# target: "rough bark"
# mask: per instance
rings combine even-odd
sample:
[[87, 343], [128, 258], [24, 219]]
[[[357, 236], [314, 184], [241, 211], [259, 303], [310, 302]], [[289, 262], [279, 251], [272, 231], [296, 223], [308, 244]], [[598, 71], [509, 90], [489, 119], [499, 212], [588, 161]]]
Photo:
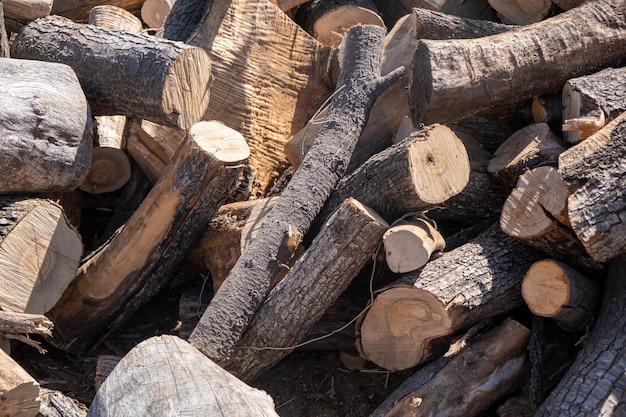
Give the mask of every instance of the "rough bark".
[[162, 416], [171, 415], [196, 417], [220, 415], [227, 416], [279, 416], [274, 410], [274, 402], [265, 392], [250, 387], [219, 367], [186, 342], [174, 336], [153, 337], [139, 344], [124, 357], [102, 385], [90, 407], [88, 417], [122, 415]]
[[204, 50], [181, 43], [158, 38], [141, 33], [123, 32], [105, 28], [79, 24], [58, 16], [50, 16], [30, 23], [21, 30], [13, 44], [13, 52], [17, 58], [34, 59], [68, 64], [75, 70], [87, 97], [94, 115], [110, 115], [121, 114], [150, 120], [158, 123], [178, 126], [186, 130], [202, 117], [209, 103], [209, 86], [211, 82], [211, 62], [209, 56]]
[[53, 4], [53, 0], [3, 0], [4, 12], [4, 22], [8, 31], [13, 32], [18, 32], [21, 27], [29, 22], [38, 18], [50, 15]]
[[562, 153], [559, 158], [559, 171], [564, 180], [576, 187], [570, 195], [567, 203], [568, 215], [572, 228], [590, 256], [597, 262], [605, 262], [626, 251], [626, 227], [622, 220], [625, 207], [623, 198], [626, 178], [622, 161], [626, 154], [626, 114], [625, 112], [601, 130], [584, 141]]
[[85, 417], [87, 413], [87, 407], [68, 397], [59, 391], [52, 390], [45, 388], [40, 388], [39, 394], [40, 402], [39, 413], [36, 417]]
[[430, 260], [432, 253], [444, 251], [445, 245], [445, 240], [439, 232], [433, 222], [427, 220], [418, 216], [408, 216], [398, 221], [394, 222], [389, 229], [385, 233], [383, 237], [383, 242], [385, 250], [385, 260], [390, 270], [395, 273], [404, 273], [413, 271], [425, 265]]
[[175, 267], [202, 232], [218, 207], [228, 202], [242, 166], [236, 167], [249, 156], [249, 151], [241, 135], [216, 122], [199, 122], [191, 128], [169, 167], [122, 229], [103, 247], [81, 265], [75, 280], [49, 315], [55, 324], [54, 336], [49, 342], [63, 349], [78, 352], [84, 351], [94, 342], [94, 338], [105, 329], [112, 330], [125, 318], [136, 310], [168, 282]]
[[266, 302], [260, 307], [246, 332], [242, 336], [230, 359], [225, 363], [224, 368], [245, 381], [250, 381], [260, 375], [294, 350], [293, 346], [301, 342], [325, 312], [346, 289], [351, 281], [360, 271], [377, 248], [388, 225], [375, 213], [354, 199], [348, 199], [328, 220], [314, 241], [285, 277], [270, 293]]
[[375, 0], [385, 22], [388, 27], [393, 27], [397, 21], [407, 14], [410, 14], [413, 8], [421, 8], [435, 11], [455, 16], [473, 19], [488, 20], [493, 20], [496, 18], [494, 10], [489, 5], [487, 0], [481, 0], [468, 2], [460, 0]]
[[51, 330], [53, 327], [53, 323], [46, 317], [40, 314], [19, 313], [7, 311], [0, 311], [0, 333], [19, 333], [30, 334], [51, 335]]
[[447, 344], [452, 333], [486, 318], [495, 316], [512, 310], [523, 303], [520, 291], [521, 281], [529, 266], [539, 259], [539, 253], [501, 232], [499, 226], [495, 224], [470, 242], [428, 263], [419, 271], [404, 275], [399, 282], [379, 292], [360, 325], [359, 338], [360, 352], [367, 358], [382, 367], [391, 370], [407, 369], [429, 359]]
[[0, 135], [3, 139], [0, 145], [0, 164], [6, 172], [0, 179], [0, 193], [48, 191], [64, 191], [76, 189], [90, 165], [92, 141], [92, 126], [90, 110], [78, 80], [70, 67], [64, 65], [26, 60], [0, 59], [0, 88], [3, 98], [0, 102]]
[[557, 417], [615, 416], [623, 416], [626, 393], [623, 380], [626, 367], [626, 305], [625, 282], [626, 260], [621, 256], [610, 262], [608, 273], [604, 287], [604, 294], [598, 318], [589, 337], [585, 339], [582, 349], [566, 374], [536, 413], [536, 417]]
[[130, 11], [139, 10], [144, 1], [145, 0], [54, 0], [51, 14], [63, 16], [78, 22], [87, 22], [92, 8], [105, 4], [122, 8]]
[[39, 394], [39, 384], [16, 362], [7, 354], [0, 349], [0, 414], [8, 416], [23, 417], [35, 417], [38, 413], [40, 404], [38, 396]]
[[509, 114], [536, 96], [560, 90], [568, 79], [591, 73], [601, 68], [623, 62], [626, 51], [626, 23], [622, 11], [625, 5], [624, 0], [601, 0], [582, 4], [576, 8], [540, 22], [487, 38], [443, 41], [421, 40], [412, 61], [412, 76], [409, 90], [411, 107], [411, 114], [414, 124], [454, 122], [482, 112]]
[[374, 26], [356, 26], [346, 34], [343, 69], [339, 79], [337, 92], [332, 99], [327, 117], [314, 146], [292, 178], [258, 232], [258, 238], [254, 240], [242, 255], [208, 308], [190, 338], [191, 343], [216, 362], [221, 363], [229, 357], [234, 345], [245, 329], [257, 308], [262, 304], [274, 283], [282, 264], [288, 260], [339, 180], [344, 174], [351, 155], [376, 97], [402, 74], [402, 68], [383, 77], [379, 76], [380, 58], [384, 29]]

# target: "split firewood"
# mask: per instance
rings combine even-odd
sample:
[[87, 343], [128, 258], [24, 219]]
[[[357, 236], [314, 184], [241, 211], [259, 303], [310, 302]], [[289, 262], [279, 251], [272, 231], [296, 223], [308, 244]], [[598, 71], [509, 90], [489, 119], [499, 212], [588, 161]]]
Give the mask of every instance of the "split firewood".
[[626, 251], [626, 229], [621, 220], [625, 207], [623, 198], [626, 178], [624, 174], [625, 165], [621, 163], [622, 157], [626, 152], [626, 112], [622, 114], [599, 131], [582, 142], [562, 153], [559, 158], [559, 171], [563, 179], [574, 186], [575, 190], [568, 198], [567, 209], [571, 226], [590, 256], [597, 262], [605, 262]]
[[[623, 59], [626, 49], [626, 24], [621, 14], [625, 0], [603, 0], [581, 4], [576, 8], [540, 22], [486, 38], [441, 41], [431, 40], [421, 40], [412, 61], [411, 80], [409, 91], [413, 124], [454, 122], [469, 116], [484, 113], [510, 113], [536, 96], [560, 90], [568, 79], [591, 73], [604, 66], [615, 65]], [[528, 59], [520, 60], [522, 56]]]
[[549, 17], [553, 9], [553, 5], [551, 0], [488, 0], [489, 4], [497, 11], [500, 18], [503, 22], [521, 25], [527, 25], [541, 21]]
[[106, 28], [74, 23], [68, 19], [57, 16], [51, 16], [31, 22], [20, 31], [13, 45], [13, 53], [18, 58], [32, 59], [65, 63], [71, 66], [77, 73], [94, 115], [113, 115], [120, 114], [148, 119], [157, 123], [172, 125], [187, 129], [202, 117], [209, 103], [209, 87], [211, 80], [211, 62], [208, 54], [202, 49], [140, 33], [122, 32]]
[[550, 259], [546, 259], [537, 262], [531, 266], [524, 277], [521, 288], [522, 296], [532, 313], [539, 316], [551, 318], [563, 328], [570, 331], [583, 331], [591, 321], [598, 307], [600, 291], [596, 283], [565, 263]]
[[605, 124], [613, 120], [626, 110], [626, 105], [623, 95], [619, 93], [626, 77], [626, 68], [607, 68], [594, 74], [571, 79], [565, 83], [562, 94], [563, 108], [563, 120], [564, 138], [568, 144], [576, 144], [602, 128]]
[[570, 227], [570, 219], [567, 212], [569, 191], [559, 172], [554, 167], [540, 167], [529, 171], [520, 176], [517, 185], [506, 200], [502, 208], [500, 223], [502, 230], [508, 235], [516, 238], [558, 260], [569, 263], [586, 271], [597, 271], [602, 269], [602, 265], [590, 258], [585, 249]]
[[489, 4], [487, 0], [468, 1], [458, 0], [375, 0], [376, 3], [387, 26], [392, 27], [403, 17], [411, 13], [414, 8], [425, 9], [436, 11], [449, 15], [472, 19], [485, 20], [494, 20], [496, 14]]
[[416, 216], [408, 216], [396, 222], [386, 231], [383, 237], [383, 242], [385, 249], [385, 260], [390, 270], [395, 273], [404, 273], [416, 270], [426, 264], [430, 259], [432, 254], [437, 251], [442, 251], [445, 247], [445, 241], [443, 237], [432, 222], [427, 219]]
[[88, 20], [90, 11], [96, 6], [107, 5], [119, 7], [131, 11], [138, 11], [141, 7], [145, 0], [54, 0], [51, 14], [54, 15], [64, 16], [74, 21], [86, 23]]
[[102, 385], [96, 394], [89, 410], [89, 416], [95, 417], [133, 415], [169, 415], [197, 417], [218, 415], [231, 416], [279, 416], [274, 410], [274, 402], [268, 394], [247, 385], [218, 366], [200, 352], [184, 341], [174, 336], [162, 336], [151, 338], [137, 345], [122, 359]]
[[20, 333], [27, 334], [50, 335], [54, 324], [46, 317], [40, 314], [17, 313], [15, 312], [0, 310], [0, 333]]
[[291, 135], [304, 127], [315, 111], [332, 93], [338, 71], [333, 66], [337, 60], [335, 50], [316, 41], [276, 6], [267, 1], [249, 0], [234, 0], [229, 2], [184, 0], [177, 0], [160, 31], [164, 38], [178, 40], [210, 51], [212, 77], [210, 105], [202, 120], [218, 120], [243, 134], [251, 149], [250, 164], [255, 173], [253, 188], [253, 197], [263, 197], [287, 166], [283, 153], [284, 144]]
[[69, 224], [60, 206], [48, 200], [15, 197], [10, 199], [6, 198], [0, 200], [0, 305], [2, 310], [22, 313], [43, 314], [51, 309], [74, 278], [82, 255], [82, 246], [80, 234]]
[[608, 273], [604, 288], [604, 295], [598, 317], [589, 337], [584, 340], [583, 347], [567, 373], [537, 411], [536, 417], [574, 417], [582, 417], [602, 415], [617, 416], [621, 414], [625, 398], [624, 390], [621, 383], [626, 365], [626, 352], [623, 348], [626, 343], [626, 298], [624, 282], [626, 267], [626, 260], [621, 256], [609, 263]]
[[4, 14], [6, 29], [11, 32], [18, 32], [21, 27], [29, 22], [41, 17], [50, 15], [53, 5], [53, 0], [3, 0]]
[[470, 242], [428, 263], [419, 271], [404, 275], [402, 279], [379, 292], [357, 330], [359, 349], [363, 356], [385, 369], [394, 370], [406, 369], [426, 361], [446, 347], [452, 333], [472, 325], [484, 319], [510, 311], [523, 304], [519, 289], [523, 276], [530, 265], [539, 259], [539, 253], [516, 240], [503, 234], [496, 223]]
[[38, 396], [39, 396], [39, 384], [16, 362], [7, 354], [0, 349], [0, 414], [4, 416], [27, 417], [34, 417], [38, 415], [40, 403]]
[[455, 357], [429, 381], [418, 389], [401, 398], [384, 416], [391, 417], [423, 415], [437, 417], [474, 417], [480, 415], [500, 399], [523, 386], [529, 372], [529, 363], [526, 349], [531, 333], [526, 327], [511, 319], [507, 319], [501, 325], [478, 338], [462, 352]]
[[48, 191], [65, 191], [77, 188], [90, 165], [92, 141], [92, 123], [88, 105], [79, 82], [71, 68], [65, 65], [26, 60], [0, 59], [0, 85], [3, 91], [3, 98], [0, 102], [0, 119], [12, 122], [0, 124], [0, 135], [3, 139], [0, 155], [0, 165], [9, 170], [0, 180], [0, 193]]
[[87, 407], [75, 400], [68, 397], [59, 391], [49, 389], [41, 387], [39, 391], [40, 404], [38, 417], [85, 417], [87, 414]]
[[224, 368], [244, 381], [252, 381], [295, 349], [322, 316], [325, 310], [333, 304], [375, 252], [388, 225], [380, 216], [351, 197], [331, 216], [307, 250], [286, 276], [270, 293], [266, 302], [260, 307], [245, 333], [243, 334], [229, 360], [225, 363]]
[[4, 1], [0, 0], [0, 58], [10, 58], [10, 50], [6, 28], [4, 20], [4, 9], [3, 2]]
[[141, 16], [143, 21], [147, 24], [149, 28], [157, 29], [160, 28], [170, 11], [176, 0], [146, 0], [141, 7]]
[[176, 265], [205, 229], [214, 212], [230, 198], [242, 166], [238, 165], [249, 156], [249, 150], [240, 134], [217, 122], [199, 122], [191, 128], [171, 163], [140, 206], [119, 232], [103, 247], [87, 259], [80, 267], [76, 279], [49, 314], [55, 324], [54, 335], [50, 342], [63, 349], [71, 351], [84, 351], [94, 342], [94, 338], [105, 329], [112, 330], [156, 293], [168, 282]]
[[487, 168], [489, 173], [509, 190], [514, 188], [520, 175], [526, 171], [541, 166], [556, 166], [559, 154], [566, 149], [560, 138], [555, 135], [546, 123], [536, 123], [519, 130], [506, 140], [495, 152]]
[[[313, 148], [309, 152], [257, 233], [257, 238], [253, 240], [238, 260], [190, 337], [191, 343], [219, 364], [227, 360], [236, 342], [244, 331], [256, 310], [264, 301], [282, 268], [293, 255], [295, 250], [339, 180], [345, 173], [350, 158], [376, 97], [403, 74], [403, 67], [381, 77], [379, 72], [381, 51], [385, 30], [376, 26], [364, 25], [354, 27], [346, 34], [343, 66], [338, 83], [338, 91], [333, 97], [326, 119]], [[341, 135], [341, 142], [335, 139]]]
[[295, 16], [296, 21], [310, 34], [322, 44], [336, 47], [340, 44], [345, 33], [353, 26], [360, 24], [377, 25], [385, 28], [384, 23], [373, 0], [312, 0], [303, 4], [298, 10]]

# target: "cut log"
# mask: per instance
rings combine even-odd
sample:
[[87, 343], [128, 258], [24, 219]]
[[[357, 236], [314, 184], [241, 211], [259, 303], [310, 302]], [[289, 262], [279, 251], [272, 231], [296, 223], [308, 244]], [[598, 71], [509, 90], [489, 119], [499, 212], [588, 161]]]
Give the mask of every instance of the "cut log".
[[495, 20], [496, 16], [494, 11], [489, 4], [487, 0], [468, 1], [456, 0], [375, 0], [385, 22], [388, 27], [393, 27], [397, 21], [406, 15], [411, 13], [413, 8], [427, 9], [455, 16], [473, 19], [486, 20]]
[[209, 56], [204, 50], [181, 43], [161, 39], [141, 33], [121, 32], [106, 28], [79, 24], [58, 16], [53, 16], [32, 21], [20, 31], [13, 45], [13, 53], [18, 58], [32, 59], [65, 63], [71, 66], [77, 73], [94, 115], [112, 115], [121, 114], [150, 120], [158, 123], [178, 126], [186, 130], [202, 117], [209, 103], [209, 87], [211, 80], [211, 64]]
[[546, 259], [537, 262], [530, 267], [523, 280], [521, 289], [524, 300], [533, 314], [543, 317], [550, 317], [563, 328], [570, 331], [583, 331], [597, 312], [600, 291], [596, 283], [565, 263], [550, 259]]
[[503, 205], [500, 221], [501, 228], [507, 235], [512, 236], [558, 260], [569, 263], [587, 272], [601, 270], [602, 266], [590, 258], [585, 249], [570, 227], [570, 220], [567, 212], [569, 192], [567, 187], [561, 176], [555, 168], [549, 167], [539, 167], [527, 172], [520, 177], [516, 187], [511, 193]]
[[3, 0], [4, 14], [6, 29], [11, 32], [18, 32], [21, 27], [29, 22], [41, 17], [50, 15], [53, 5], [53, 0]]
[[116, 6], [130, 11], [134, 11], [140, 9], [145, 0], [54, 0], [51, 14], [56, 15], [63, 16], [78, 22], [87, 22], [88, 20], [91, 9], [97, 6], [104, 5]]
[[568, 80], [564, 85], [562, 94], [563, 108], [564, 136], [565, 141], [570, 144], [576, 144], [602, 128], [607, 123], [613, 120], [626, 110], [626, 103], [619, 91], [626, 78], [626, 68], [608, 68], [593, 74]]
[[16, 362], [7, 354], [0, 349], [0, 414], [4, 416], [19, 417], [35, 417], [39, 411], [40, 402], [38, 397], [39, 395], [39, 384]]
[[436, 417], [474, 417], [480, 415], [501, 398], [522, 387], [529, 372], [529, 364], [526, 349], [531, 333], [526, 327], [509, 318], [499, 326], [483, 335], [452, 360], [423, 386], [400, 399], [384, 416], [393, 417], [421, 415]]
[[68, 397], [59, 391], [52, 390], [45, 388], [40, 388], [39, 392], [40, 404], [38, 417], [85, 417], [88, 411], [86, 407], [75, 400]]
[[420, 8], [414, 7], [411, 12], [412, 18], [412, 36], [416, 39], [470, 39], [477, 38], [505, 32], [516, 28], [516, 26], [497, 23], [489, 20], [478, 20], [478, 18], [459, 17], [448, 13]]
[[281, 10], [285, 11], [285, 12], [293, 9], [300, 5], [305, 3], [310, 0], [270, 0], [270, 2], [278, 6]]
[[287, 167], [283, 149], [288, 138], [303, 127], [317, 109], [332, 93], [338, 70], [329, 70], [336, 60], [334, 49], [318, 43], [270, 1], [246, 0], [219, 1], [178, 0], [163, 25], [162, 37], [181, 41], [210, 51], [212, 77], [210, 105], [202, 120], [218, 120], [243, 134], [251, 149], [250, 164], [255, 173], [253, 188], [253, 197], [264, 197], [275, 181]]
[[11, 122], [0, 125], [0, 135], [3, 139], [0, 154], [0, 165], [9, 170], [0, 179], [0, 193], [47, 191], [64, 191], [76, 188], [89, 167], [91, 157], [92, 137], [92, 126], [90, 110], [79, 82], [71, 68], [65, 65], [25, 60], [0, 59], [0, 88], [3, 98], [0, 102], [0, 119]]
[[5, 199], [0, 201], [0, 305], [2, 310], [24, 313], [43, 314], [50, 310], [68, 286], [74, 279], [82, 253], [81, 237], [65, 218], [62, 208], [49, 200], [22, 198]]
[[176, 1], [177, 0], [146, 0], [141, 7], [141, 16], [143, 21], [151, 28], [155, 29], [160, 28], [170, 11]]
[[449, 342], [449, 335], [464, 327], [468, 327], [483, 319], [508, 312], [523, 304], [520, 289], [521, 281], [529, 266], [539, 259], [539, 253], [501, 232], [499, 226], [495, 224], [470, 242], [428, 263], [418, 272], [404, 275], [401, 281], [379, 292], [358, 328], [358, 346], [363, 356], [385, 369], [394, 370], [408, 369], [431, 358]]
[[8, 37], [4, 20], [4, 9], [3, 2], [4, 1], [0, 0], [0, 58], [10, 58], [10, 50], [9, 46]]
[[244, 381], [253, 380], [290, 353], [305, 337], [322, 316], [325, 310], [331, 306], [368, 261], [379, 245], [388, 224], [374, 212], [353, 199], [348, 199], [330, 218], [305, 253], [284, 278], [270, 293], [267, 300], [259, 309], [224, 368]]
[[177, 264], [204, 230], [215, 211], [229, 199], [241, 168], [236, 166], [248, 157], [250, 151], [241, 135], [217, 122], [199, 122], [191, 128], [169, 167], [124, 227], [111, 241], [83, 263], [75, 280], [49, 315], [55, 324], [54, 335], [50, 342], [63, 349], [76, 352], [85, 351], [103, 329], [112, 330], [166, 284]]
[[143, 32], [143, 26], [140, 20], [130, 12], [123, 8], [108, 4], [103, 4], [105, 5], [95, 6], [90, 10], [88, 23], [96, 26], [103, 27], [120, 31], [139, 32]]
[[162, 336], [149, 339], [136, 346], [122, 359], [97, 392], [89, 410], [88, 417], [133, 415], [158, 416], [172, 415], [196, 417], [220, 415], [229, 416], [277, 416], [272, 398], [264, 392], [250, 387], [219, 367], [186, 342], [174, 336]]
[[503, 143], [495, 152], [487, 168], [488, 172], [509, 190], [513, 189], [517, 183], [519, 176], [526, 171], [541, 166], [556, 166], [558, 159], [558, 155], [566, 149], [560, 138], [555, 135], [546, 123], [537, 123], [528, 126], [516, 132]]
[[385, 249], [385, 260], [390, 270], [395, 273], [404, 273], [416, 270], [426, 264], [430, 259], [432, 254], [437, 251], [443, 251], [445, 247], [445, 241], [433, 223], [427, 219], [416, 216], [409, 216], [393, 223], [383, 236], [383, 242]]
[[495, 9], [503, 22], [519, 25], [527, 25], [541, 21], [549, 17], [553, 9], [553, 4], [551, 0], [488, 0], [490, 5]]
[[374, 25], [385, 27], [384, 23], [373, 0], [312, 0], [303, 4], [297, 11], [295, 19], [305, 30], [321, 43], [325, 45], [336, 47], [340, 44], [345, 33], [353, 26], [360, 24]]
[[413, 124], [454, 122], [469, 116], [487, 112], [509, 114], [536, 96], [560, 90], [568, 79], [596, 71], [602, 67], [619, 64], [626, 55], [626, 24], [621, 13], [625, 0], [603, 0], [595, 2], [587, 2], [576, 8], [540, 22], [522, 27], [518, 29], [482, 39], [441, 41], [421, 40], [412, 61], [411, 80], [409, 91]]
[[[253, 315], [265, 299], [281, 270], [281, 265], [287, 262], [339, 180], [345, 173], [350, 157], [377, 96], [403, 73], [403, 67], [381, 78], [379, 71], [381, 51], [385, 30], [376, 26], [354, 26], [346, 35], [343, 66], [338, 83], [338, 92], [333, 96], [327, 116], [316, 140], [316, 145], [311, 149], [261, 226], [257, 236], [244, 252], [209, 306], [189, 339], [193, 345], [219, 364], [228, 359], [236, 342], [244, 331]], [[339, 135], [343, 141], [335, 140]]]
[[626, 319], [626, 298], [624, 282], [626, 267], [626, 260], [621, 256], [610, 262], [604, 289], [604, 296], [598, 318], [590, 335], [584, 341], [583, 347], [570, 369], [537, 411], [536, 417], [586, 417], [602, 415], [611, 416], [620, 416], [623, 412], [623, 405], [626, 398], [622, 381], [626, 364]]
[[567, 208], [571, 226], [591, 257], [598, 262], [605, 262], [626, 251], [626, 228], [621, 219], [624, 215], [624, 193], [626, 177], [624, 173], [625, 167], [621, 160], [626, 154], [626, 114], [625, 112], [601, 130], [584, 141], [562, 153], [559, 159], [559, 171], [565, 180], [577, 189], [568, 197]]

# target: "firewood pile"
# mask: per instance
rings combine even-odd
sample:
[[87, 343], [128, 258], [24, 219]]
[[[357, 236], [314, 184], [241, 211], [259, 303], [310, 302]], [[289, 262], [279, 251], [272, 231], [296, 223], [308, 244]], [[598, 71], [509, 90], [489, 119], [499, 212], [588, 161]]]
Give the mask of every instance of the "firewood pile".
[[[296, 349], [325, 339], [330, 350], [334, 335], [346, 335], [362, 367], [414, 373], [370, 416], [623, 416], [626, 393], [621, 381], [626, 371], [626, 295], [620, 281], [626, 274], [626, 119], [626, 35], [625, 0], [443, 0], [438, 2], [345, 0], [118, 1], [0, 0], [0, 235], [0, 414], [12, 416], [78, 416], [87, 413], [61, 392], [47, 391], [11, 357], [11, 345], [24, 344], [79, 356], [93, 351], [164, 289], [210, 276], [205, 293], [182, 297], [179, 334], [146, 338], [123, 357], [100, 357], [98, 390], [89, 406], [88, 416], [189, 415], [278, 416], [273, 398], [255, 386], [255, 380]], [[329, 313], [357, 285], [368, 293], [352, 306], [358, 312], [335, 330], [319, 330]], [[94, 199], [111, 202], [104, 225], [84, 214]]]

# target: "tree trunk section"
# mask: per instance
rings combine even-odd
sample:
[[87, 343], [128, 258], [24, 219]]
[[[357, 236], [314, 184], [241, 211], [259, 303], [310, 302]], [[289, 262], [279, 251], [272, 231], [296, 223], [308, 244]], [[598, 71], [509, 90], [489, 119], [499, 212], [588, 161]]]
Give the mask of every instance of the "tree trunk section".
[[503, 22], [519, 25], [527, 25], [539, 22], [550, 16], [553, 10], [553, 2], [550, 0], [488, 0], [490, 5], [495, 9]]
[[4, 22], [8, 31], [13, 32], [18, 32], [25, 24], [38, 18], [50, 15], [53, 4], [53, 0], [3, 0], [4, 12]]
[[232, 167], [246, 159], [250, 152], [240, 134], [216, 122], [200, 122], [192, 127], [167, 170], [120, 232], [106, 245], [83, 263], [75, 280], [49, 315], [55, 324], [54, 335], [50, 342], [63, 349], [75, 352], [83, 352], [91, 345], [98, 334], [105, 329], [111, 330], [166, 284], [177, 264], [200, 235], [219, 206], [227, 202], [237, 181], [240, 168]]
[[141, 7], [141, 16], [143, 21], [151, 28], [157, 29], [160, 28], [176, 1], [177, 0], [146, 0]]
[[33, 417], [37, 416], [40, 404], [39, 399], [39, 384], [16, 362], [7, 354], [0, 349], [0, 414], [4, 416], [19, 417]]
[[461, 0], [375, 0], [385, 22], [388, 27], [393, 27], [399, 19], [406, 15], [411, 13], [414, 8], [418, 8], [431, 10], [454, 16], [473, 19], [486, 20], [495, 20], [495, 13], [486, 0], [481, 0], [468, 2]]
[[186, 130], [202, 117], [209, 103], [209, 86], [211, 82], [211, 63], [208, 54], [201, 49], [178, 42], [169, 41], [140, 33], [122, 32], [100, 27], [77, 24], [65, 18], [54, 16], [32, 22], [23, 28], [16, 38], [13, 49], [16, 58], [22, 58], [65, 63], [71, 66], [76, 72], [87, 97], [94, 115], [112, 115], [121, 114], [150, 120], [158, 123], [178, 126]]
[[245, 381], [251, 381], [293, 351], [293, 347], [301, 342], [325, 312], [346, 289], [351, 281], [360, 271], [377, 248], [388, 225], [375, 213], [354, 199], [348, 199], [329, 219], [308, 249], [287, 275], [270, 293], [267, 300], [259, 309], [246, 332], [242, 336], [230, 359], [225, 365], [225, 369]]
[[87, 23], [90, 11], [96, 6], [105, 5], [116, 6], [131, 11], [139, 10], [145, 0], [54, 0], [51, 14], [63, 16], [77, 22]]
[[584, 3], [579, 7], [540, 22], [484, 39], [443, 41], [421, 40], [412, 61], [412, 80], [409, 90], [412, 119], [415, 125], [420, 124], [454, 122], [482, 112], [505, 112], [516, 109], [536, 96], [559, 90], [568, 79], [593, 72], [605, 66], [616, 65], [623, 61], [626, 54], [626, 23], [621, 12], [625, 5], [624, 0], [603, 0]]
[[170, 415], [195, 417], [216, 416], [277, 416], [272, 398], [264, 392], [250, 387], [215, 364], [186, 342], [174, 336], [162, 336], [149, 339], [136, 346], [122, 359], [97, 392], [88, 413], [89, 417], [136, 415], [156, 417]]
[[434, 252], [442, 252], [445, 247], [445, 241], [443, 237], [439, 232], [433, 222], [418, 216], [409, 216], [399, 221], [395, 222], [391, 226], [385, 233], [383, 237], [383, 242], [385, 250], [385, 260], [390, 270], [395, 273], [404, 273], [413, 271], [422, 267], [430, 260], [431, 256]]
[[117, 6], [104, 4], [106, 5], [94, 6], [89, 13], [89, 19], [88, 23], [96, 26], [108, 28], [121, 31], [138, 32], [143, 32], [143, 24], [140, 19], [127, 10]]

